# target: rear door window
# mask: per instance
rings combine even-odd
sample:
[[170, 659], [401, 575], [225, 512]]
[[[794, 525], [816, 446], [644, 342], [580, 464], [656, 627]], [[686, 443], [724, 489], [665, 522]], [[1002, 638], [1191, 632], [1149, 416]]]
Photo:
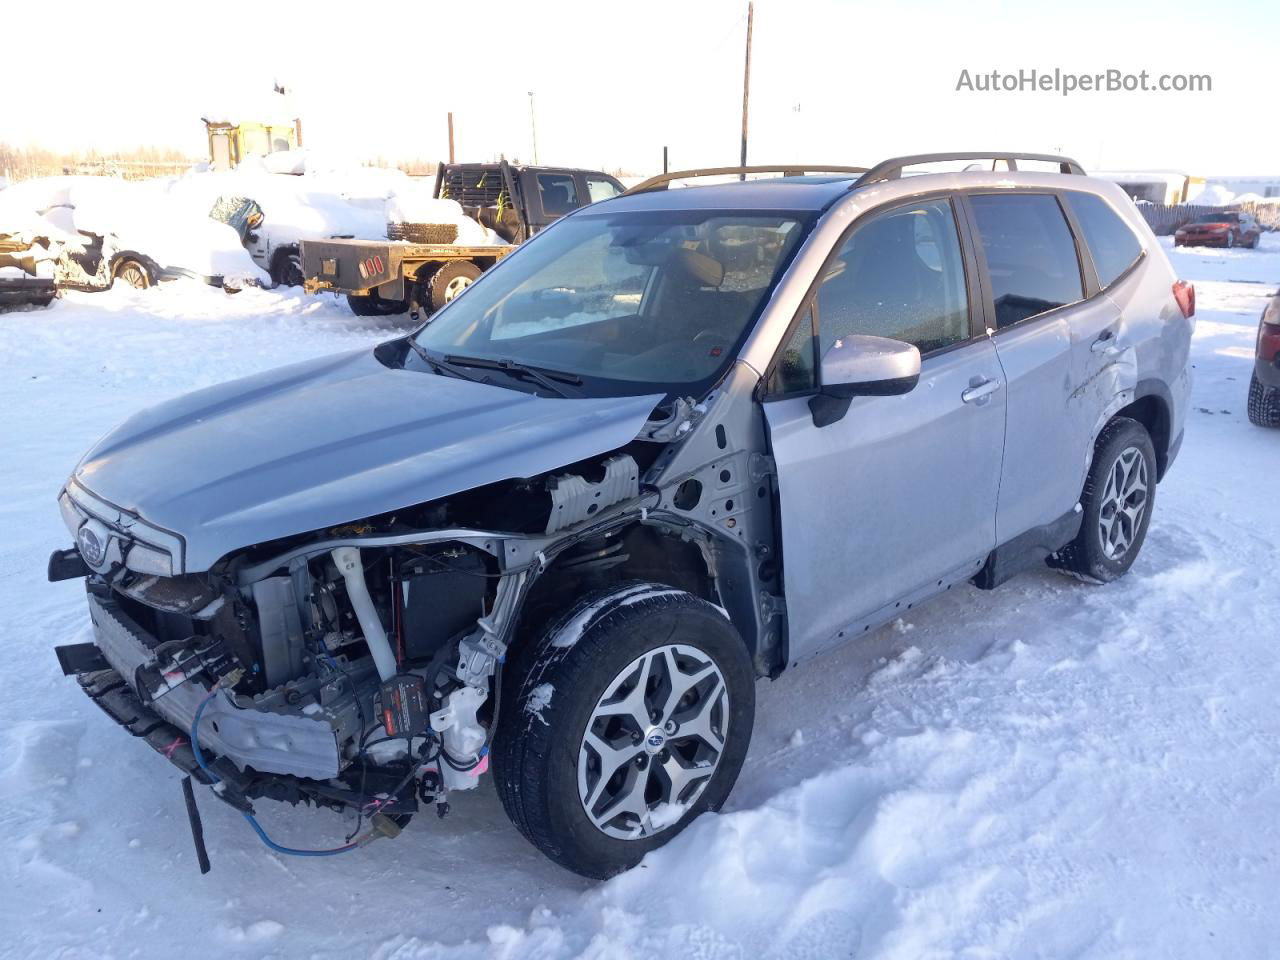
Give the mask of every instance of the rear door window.
[[1057, 199], [1052, 194], [1019, 194], [998, 195], [982, 194], [969, 197], [988, 268], [998, 328], [1003, 328], [1082, 299], [1083, 285], [1074, 240]]
[[1142, 249], [1137, 237], [1105, 200], [1093, 194], [1073, 192], [1068, 194], [1069, 202], [1082, 231], [1094, 263], [1100, 286], [1105, 289], [1118, 279], [1141, 255]]

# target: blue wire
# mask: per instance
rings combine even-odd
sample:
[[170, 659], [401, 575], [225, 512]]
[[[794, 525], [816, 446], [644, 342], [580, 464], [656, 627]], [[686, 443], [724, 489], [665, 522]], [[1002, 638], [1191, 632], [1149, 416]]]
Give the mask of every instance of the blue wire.
[[[271, 840], [254, 816], [250, 812], [240, 811], [266, 846], [280, 853], [295, 856], [331, 856], [357, 849], [358, 844], [354, 843], [337, 848], [318, 850], [308, 850], [286, 847]], [[221, 782], [221, 778], [210, 769], [206, 762], [198, 740], [198, 727], [206, 706], [216, 697], [216, 686], [197, 708], [190, 731], [190, 740], [194, 756], [200, 768], [215, 784]]]

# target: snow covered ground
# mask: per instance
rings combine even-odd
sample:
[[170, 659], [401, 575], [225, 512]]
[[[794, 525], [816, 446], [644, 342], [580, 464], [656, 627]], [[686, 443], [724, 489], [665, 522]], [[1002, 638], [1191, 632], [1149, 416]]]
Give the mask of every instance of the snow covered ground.
[[[285, 859], [266, 851], [235, 812], [201, 795], [214, 872], [198, 875], [174, 768], [114, 725], [59, 674], [51, 646], [89, 638], [80, 585], [44, 583], [47, 553], [68, 543], [53, 497], [81, 452], [110, 426], [151, 401], [288, 361], [385, 339], [404, 319], [355, 319], [341, 303], [249, 288], [234, 297], [190, 282], [66, 298], [46, 310], [0, 314], [0, 404], [5, 409], [0, 491], [0, 956], [18, 958], [284, 957], [409, 959], [506, 958], [1007, 957], [1260, 958], [1280, 951], [1280, 689], [1278, 560], [1280, 435], [1249, 426], [1244, 405], [1258, 314], [1280, 281], [1280, 235], [1265, 235], [1262, 251], [1171, 251], [1180, 274], [1197, 282], [1196, 383], [1184, 450], [1159, 492], [1147, 546], [1128, 579], [1104, 588], [1083, 586], [1047, 571], [1025, 574], [992, 594], [962, 588], [850, 647], [759, 686], [759, 720], [748, 765], [723, 814], [704, 818], [629, 874], [595, 887], [545, 862], [506, 822], [490, 784], [459, 800], [447, 821], [424, 815], [402, 836], [335, 859]], [[260, 805], [262, 820], [278, 841], [304, 846], [332, 844], [346, 832], [337, 815]]]

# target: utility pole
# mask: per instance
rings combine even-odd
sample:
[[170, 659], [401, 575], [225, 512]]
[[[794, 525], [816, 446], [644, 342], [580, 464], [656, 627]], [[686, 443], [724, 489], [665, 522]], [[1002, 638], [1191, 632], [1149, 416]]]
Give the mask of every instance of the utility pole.
[[455, 152], [454, 131], [453, 114], [450, 110], [447, 115], [448, 125], [448, 160], [450, 164], [455, 164]]
[[[740, 166], [746, 167], [747, 162], [749, 99], [749, 90], [751, 66], [751, 57], [753, 22], [753, 2], [748, 2], [748, 9], [743, 94], [741, 144]], [[740, 180], [745, 180], [745, 173], [741, 173]]]
[[668, 171], [668, 147], [664, 145], [663, 150], [663, 174], [666, 174]]
[[530, 108], [533, 161], [534, 165], [538, 165], [538, 154], [536, 138], [536, 122], [534, 104], [534, 91], [529, 91], [528, 93]]

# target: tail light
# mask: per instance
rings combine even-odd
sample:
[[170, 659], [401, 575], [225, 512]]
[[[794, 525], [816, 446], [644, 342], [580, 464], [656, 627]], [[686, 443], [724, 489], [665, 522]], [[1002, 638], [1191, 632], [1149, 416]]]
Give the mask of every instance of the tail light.
[[1196, 298], [1194, 285], [1186, 281], [1178, 280], [1173, 284], [1172, 291], [1178, 306], [1184, 318], [1191, 318], [1195, 313]]
[[1262, 317], [1262, 322], [1267, 325], [1280, 327], [1280, 291], [1277, 291], [1277, 296], [1273, 298], [1265, 310]]

